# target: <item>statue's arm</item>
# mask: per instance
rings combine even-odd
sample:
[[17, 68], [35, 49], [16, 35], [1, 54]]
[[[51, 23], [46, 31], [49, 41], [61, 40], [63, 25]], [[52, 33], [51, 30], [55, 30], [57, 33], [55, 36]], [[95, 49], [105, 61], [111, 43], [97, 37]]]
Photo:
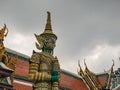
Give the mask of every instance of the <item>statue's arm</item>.
[[38, 64], [36, 63], [32, 63], [34, 62], [30, 63], [29, 68], [29, 79], [32, 81], [36, 81], [40, 79], [41, 77], [41, 73], [38, 72]]
[[37, 81], [50, 81], [51, 79], [51, 75], [47, 74], [49, 73], [43, 72], [39, 72], [38, 68], [39, 69], [40, 60], [37, 59], [39, 59], [38, 55], [33, 55], [31, 58], [29, 66], [29, 80], [34, 81], [34, 82]]
[[52, 78], [51, 78], [53, 82], [59, 82], [60, 80], [60, 67], [59, 62], [56, 56], [54, 60], [53, 69]]

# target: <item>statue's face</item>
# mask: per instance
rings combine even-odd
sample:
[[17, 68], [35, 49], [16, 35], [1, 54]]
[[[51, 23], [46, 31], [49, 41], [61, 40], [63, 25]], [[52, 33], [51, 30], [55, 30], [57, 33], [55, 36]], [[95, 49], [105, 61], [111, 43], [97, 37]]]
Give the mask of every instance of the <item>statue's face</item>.
[[54, 49], [56, 45], [56, 39], [52, 37], [48, 36], [47, 36], [45, 40], [45, 47], [49, 49]]

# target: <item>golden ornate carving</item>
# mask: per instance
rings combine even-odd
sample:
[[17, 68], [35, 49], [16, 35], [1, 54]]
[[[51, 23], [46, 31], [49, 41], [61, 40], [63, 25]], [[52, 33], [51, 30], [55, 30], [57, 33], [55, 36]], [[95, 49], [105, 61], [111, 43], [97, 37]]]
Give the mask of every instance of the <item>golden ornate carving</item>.
[[16, 54], [16, 58], [12, 59], [12, 57], [10, 56], [8, 56], [8, 62], [6, 64], [7, 67], [13, 70], [15, 70], [16, 64], [16, 63], [18, 60], [18, 56]]
[[[4, 42], [4, 37], [6, 37], [8, 33], [8, 30], [6, 24], [4, 24], [4, 26], [0, 31], [0, 68], [2, 68], [14, 71], [15, 69], [15, 65], [18, 59], [19, 58], [11, 59], [11, 56], [8, 55], [4, 46], [3, 40]], [[14, 73], [12, 76], [7, 78], [7, 81], [8, 79], [8, 83], [11, 84], [13, 83], [13, 79]], [[1, 83], [4, 79], [6, 79], [6, 78], [4, 78], [0, 77], [3, 79], [1, 79]]]
[[80, 66], [80, 72], [79, 70], [78, 75], [80, 75], [85, 83], [87, 84], [90, 89], [91, 90], [98, 90], [102, 89], [102, 87], [100, 83], [96, 81], [96, 80], [93, 75], [89, 70], [86, 64], [85, 60], [84, 58], [85, 71], [83, 73], [83, 69], [82, 71], [79, 61], [78, 64], [79, 68]]
[[39, 43], [40, 44], [36, 43], [36, 48], [40, 50], [43, 48], [43, 44], [42, 41], [43, 41], [41, 36], [34, 34], [36, 38]]
[[85, 67], [85, 71], [95, 86], [96, 89], [102, 89], [102, 87], [100, 83], [96, 81], [96, 79], [95, 78], [87, 67], [85, 60], [84, 61]]
[[85, 82], [90, 90], [94, 90], [94, 86], [86, 74], [82, 69], [80, 65], [80, 62], [78, 60], [78, 65], [80, 69], [78, 72], [78, 76], [79, 74], [82, 78], [84, 82], [84, 84]]

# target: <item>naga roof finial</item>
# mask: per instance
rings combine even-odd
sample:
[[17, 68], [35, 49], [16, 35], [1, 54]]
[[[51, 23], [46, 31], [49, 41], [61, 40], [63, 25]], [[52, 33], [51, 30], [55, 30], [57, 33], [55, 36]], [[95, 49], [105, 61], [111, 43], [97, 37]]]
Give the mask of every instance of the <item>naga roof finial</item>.
[[[6, 25], [5, 23], [2, 29], [0, 29], [0, 40], [4, 40], [4, 37], [6, 37], [8, 33], [8, 30]], [[7, 32], [6, 33], [6, 31], [7, 31]]]
[[87, 69], [86, 59], [84, 59], [84, 64]]
[[78, 65], [80, 70], [78, 71], [78, 75], [82, 76], [83, 78], [85, 76], [80, 64], [80, 61], [78, 59]]

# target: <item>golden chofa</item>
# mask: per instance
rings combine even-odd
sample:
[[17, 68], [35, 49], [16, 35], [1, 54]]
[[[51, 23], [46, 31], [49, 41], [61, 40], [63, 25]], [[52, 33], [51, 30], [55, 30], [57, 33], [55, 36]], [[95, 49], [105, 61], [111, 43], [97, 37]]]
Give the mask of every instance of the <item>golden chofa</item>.
[[5, 23], [2, 29], [0, 29], [0, 40], [3, 40], [5, 36], [6, 37], [8, 33], [8, 27], [7, 29], [6, 25]]
[[4, 47], [3, 43], [4, 39], [4, 37], [6, 37], [8, 33], [8, 30], [5, 23], [3, 27], [3, 28], [0, 29], [0, 49], [3, 49]]

